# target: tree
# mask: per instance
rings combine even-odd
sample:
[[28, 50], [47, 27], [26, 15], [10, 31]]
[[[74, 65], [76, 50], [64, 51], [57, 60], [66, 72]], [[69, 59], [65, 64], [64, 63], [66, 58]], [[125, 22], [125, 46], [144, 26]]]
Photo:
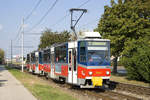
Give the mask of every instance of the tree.
[[53, 32], [49, 29], [45, 30], [40, 38], [39, 50], [41, 48], [47, 48], [45, 47], [50, 46], [56, 43], [60, 43], [64, 42], [69, 41], [70, 37], [70, 35], [68, 31], [64, 31], [59, 33], [57, 32]]
[[140, 38], [145, 38], [150, 32], [150, 10], [148, 6], [146, 6], [148, 2], [148, 0], [118, 0], [117, 4], [116, 2], [115, 4], [114, 0], [111, 0], [111, 6], [105, 6], [105, 10], [99, 22], [98, 26], [95, 30], [100, 32], [101, 33], [103, 38], [107, 38], [111, 40], [111, 54], [115, 57], [113, 63], [113, 72], [116, 73], [117, 73], [117, 60], [119, 56], [123, 55], [123, 50], [124, 52], [125, 48], [128, 48], [128, 45], [124, 45], [126, 44], [132, 40], [137, 40]]
[[1, 48], [0, 50], [0, 63], [1, 65], [4, 61], [4, 52]]
[[150, 51], [149, 47], [150, 49], [150, 45], [149, 38], [147, 37], [143, 38], [145, 39], [141, 38], [137, 40], [139, 41], [135, 40], [133, 40], [126, 42], [126, 44], [124, 45], [128, 45], [128, 47], [126, 46], [126, 47], [123, 53], [122, 62], [124, 65], [128, 73], [128, 78], [130, 79], [134, 79], [142, 81], [150, 82]]

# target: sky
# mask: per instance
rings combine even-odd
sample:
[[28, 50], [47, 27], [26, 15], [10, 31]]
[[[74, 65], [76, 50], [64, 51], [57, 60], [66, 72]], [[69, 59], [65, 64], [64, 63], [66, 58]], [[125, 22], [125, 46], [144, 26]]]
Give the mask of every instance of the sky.
[[[41, 0], [40, 4], [37, 7], [32, 13], [32, 11], [35, 7], [39, 0], [0, 0], [0, 48], [2, 48], [5, 52], [7, 57], [10, 58], [11, 46], [11, 41], [12, 39], [13, 49], [13, 55], [20, 55], [21, 53], [21, 47], [20, 49], [21, 43], [21, 35], [22, 29], [20, 32], [19, 29], [23, 22], [23, 18], [27, 18], [28, 15], [31, 15], [28, 19], [24, 21], [24, 47], [25, 45], [24, 51], [24, 55], [25, 55], [30, 52], [37, 49], [40, 42], [40, 37], [41, 35], [39, 34], [47, 28], [52, 30], [53, 31], [57, 31], [59, 32], [65, 30], [71, 31], [70, 26], [71, 21], [69, 9], [74, 8], [76, 8], [80, 6], [82, 7], [79, 8], [87, 9], [87, 13], [84, 14], [79, 22], [76, 27], [78, 31], [82, 30], [87, 31], [92, 31], [95, 27], [96, 29], [99, 20], [101, 16], [104, 12], [104, 6], [109, 5], [110, 5], [110, 0], [57, 0], [56, 4], [50, 12], [44, 17], [45, 18], [41, 21], [42, 22], [32, 29], [33, 25], [34, 27], [44, 15], [47, 11], [52, 5], [55, 1], [56, 0]], [[73, 18], [77, 18], [79, 15], [79, 13], [75, 13]], [[85, 5], [81, 6], [83, 3], [87, 2]], [[30, 34], [32, 33], [36, 33], [38, 34], [37, 35]], [[29, 46], [33, 48], [25, 48]]]

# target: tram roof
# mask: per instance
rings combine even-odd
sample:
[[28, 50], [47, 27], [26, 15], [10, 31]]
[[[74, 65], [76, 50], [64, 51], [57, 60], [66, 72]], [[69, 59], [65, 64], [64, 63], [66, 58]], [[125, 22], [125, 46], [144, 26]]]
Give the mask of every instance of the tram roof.
[[60, 43], [56, 43], [41, 50], [38, 51], [41, 51], [46, 50], [51, 48], [52, 47], [60, 46], [65, 45], [68, 43], [72, 42], [83, 41], [111, 41], [108, 39], [79, 39], [77, 40], [71, 41]]
[[86, 39], [78, 39], [78, 41], [111, 41], [108, 39], [97, 39], [99, 38], [95, 39], [90, 38], [92, 39], [88, 38]]

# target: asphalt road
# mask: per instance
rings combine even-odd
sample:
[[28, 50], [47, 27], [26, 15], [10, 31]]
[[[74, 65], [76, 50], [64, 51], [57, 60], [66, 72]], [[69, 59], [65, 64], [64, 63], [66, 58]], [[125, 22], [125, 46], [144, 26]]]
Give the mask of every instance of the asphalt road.
[[3, 65], [0, 65], [0, 100], [37, 100], [22, 84], [10, 73], [5, 69]]

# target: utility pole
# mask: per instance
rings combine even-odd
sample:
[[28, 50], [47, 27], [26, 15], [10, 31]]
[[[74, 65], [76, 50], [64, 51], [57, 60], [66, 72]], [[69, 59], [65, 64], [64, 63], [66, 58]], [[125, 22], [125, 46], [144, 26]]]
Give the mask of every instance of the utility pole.
[[[79, 21], [83, 14], [87, 12], [87, 9], [83, 9], [74, 8], [70, 9], [71, 15], [71, 28], [73, 31], [75, 35], [76, 39], [78, 39], [78, 35], [75, 30], [75, 27]], [[78, 19], [73, 19], [73, 13], [74, 11], [78, 12], [76, 11], [80, 12], [78, 11], [82, 12], [80, 16], [79, 15]]]
[[24, 19], [23, 17], [22, 28], [22, 73], [24, 69]]
[[12, 39], [11, 42], [11, 67], [12, 65], [12, 54], [13, 56], [12, 52], [13, 48], [12, 47]]

